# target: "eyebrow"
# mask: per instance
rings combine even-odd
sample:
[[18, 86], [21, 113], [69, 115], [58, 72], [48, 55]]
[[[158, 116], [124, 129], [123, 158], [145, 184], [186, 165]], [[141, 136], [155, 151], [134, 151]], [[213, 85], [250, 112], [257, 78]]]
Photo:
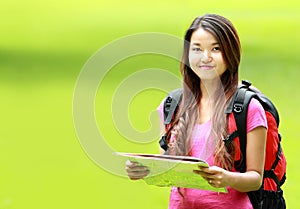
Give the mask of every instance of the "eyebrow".
[[[195, 44], [195, 42], [190, 44], [197, 46], [201, 46], [201, 44], [196, 42]], [[220, 44], [217, 42], [213, 42], [211, 45], [213, 46], [218, 45]]]

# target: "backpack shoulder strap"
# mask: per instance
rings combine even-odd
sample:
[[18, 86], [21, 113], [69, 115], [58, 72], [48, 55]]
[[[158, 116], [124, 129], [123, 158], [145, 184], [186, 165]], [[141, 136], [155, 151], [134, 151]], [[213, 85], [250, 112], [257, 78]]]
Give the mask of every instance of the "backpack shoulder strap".
[[166, 98], [164, 104], [164, 109], [163, 107], [164, 115], [164, 124], [166, 125], [170, 124], [175, 113], [179, 103], [180, 103], [182, 96], [182, 92], [184, 91], [180, 88], [181, 89], [176, 89], [170, 92]]
[[265, 96], [254, 87], [251, 86], [251, 82], [243, 80], [241, 85], [239, 85], [238, 89], [235, 94], [225, 113], [233, 112], [236, 123], [240, 144], [241, 153], [243, 154], [243, 157], [240, 168], [240, 172], [246, 172], [246, 137], [247, 133], [246, 129], [247, 125], [247, 113], [249, 104], [251, 99], [254, 98], [258, 100], [263, 107], [265, 111], [267, 111], [271, 113], [275, 119], [278, 127], [280, 121], [278, 112], [273, 103]]
[[[166, 127], [166, 131], [171, 124], [175, 114], [178, 106], [181, 100], [183, 90], [181, 89], [175, 89], [169, 93], [165, 99], [163, 108], [164, 116], [164, 123]], [[167, 138], [166, 134], [164, 134], [159, 141], [160, 147], [166, 151], [165, 154], [167, 154], [168, 146]]]
[[247, 81], [243, 81], [241, 85], [238, 88], [233, 98], [231, 103], [231, 107], [227, 108], [226, 113], [233, 112], [236, 123], [239, 139], [241, 152], [243, 156], [239, 169], [241, 173], [246, 171], [246, 143], [247, 137], [246, 139], [247, 131], [247, 114], [248, 108], [250, 101], [253, 97], [257, 97], [256, 93], [249, 90], [251, 83]]

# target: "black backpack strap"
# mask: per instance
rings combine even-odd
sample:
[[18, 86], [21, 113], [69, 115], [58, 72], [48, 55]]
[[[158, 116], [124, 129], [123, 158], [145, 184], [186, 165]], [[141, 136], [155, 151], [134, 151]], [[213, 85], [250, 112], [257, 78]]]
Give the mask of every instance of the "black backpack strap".
[[[163, 113], [164, 111], [164, 124], [167, 125], [171, 123], [174, 118], [174, 116], [176, 113], [177, 108], [181, 100], [183, 90], [181, 89], [175, 89], [169, 93], [164, 102]], [[167, 138], [166, 134], [164, 134], [159, 141], [160, 147], [166, 151], [165, 155], [166, 153], [167, 155], [168, 145], [166, 138]]]
[[166, 134], [164, 134], [159, 141], [160, 146], [163, 150], [167, 151], [168, 149], [168, 144], [166, 138]]
[[182, 96], [183, 89], [176, 89], [172, 91], [171, 91], [166, 98], [164, 104], [164, 123], [165, 125], [170, 124], [172, 120], [177, 108], [179, 103], [180, 103]]
[[229, 146], [229, 145], [235, 138], [239, 136], [238, 132], [236, 129], [233, 133], [226, 135], [228, 136], [224, 139], [223, 140], [225, 144], [226, 147]]
[[280, 156], [282, 152], [282, 149], [280, 143], [278, 143], [278, 148], [275, 161], [274, 162], [272, 165], [271, 169], [269, 170], [265, 170], [264, 173], [264, 178], [271, 178], [275, 181], [277, 185], [277, 189], [278, 191], [280, 190], [280, 186], [284, 183], [285, 179], [285, 177], [284, 175], [282, 180], [278, 179], [278, 178], [275, 173], [274, 171], [276, 167], [277, 166], [280, 159]]
[[[239, 136], [240, 148], [242, 155], [241, 161], [239, 162], [239, 166], [238, 168], [240, 172], [246, 172], [246, 154], [247, 132], [247, 117], [248, 107], [252, 98], [256, 97], [257, 99], [257, 94], [249, 89], [249, 88], [251, 84], [252, 83], [243, 81], [242, 85], [240, 86], [239, 87], [236, 93], [233, 98], [233, 102], [231, 103], [234, 116], [236, 122], [237, 130]], [[262, 195], [263, 189], [262, 187], [257, 191], [253, 192], [249, 192], [247, 193], [250, 200], [252, 204], [254, 209], [262, 209], [263, 202], [262, 199]]]
[[233, 109], [232, 109], [236, 123], [239, 137], [240, 147], [243, 158], [240, 165], [240, 172], [245, 172], [246, 170], [246, 143], [247, 137], [246, 139], [247, 133], [247, 112], [249, 104], [251, 99], [256, 96], [256, 93], [247, 90], [249, 86], [245, 85], [242, 85], [238, 90], [235, 95], [233, 105]]

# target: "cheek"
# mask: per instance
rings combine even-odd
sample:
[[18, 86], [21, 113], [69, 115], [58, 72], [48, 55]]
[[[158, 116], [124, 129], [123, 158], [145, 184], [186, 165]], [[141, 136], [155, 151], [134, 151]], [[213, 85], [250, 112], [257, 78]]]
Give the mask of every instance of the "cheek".
[[222, 56], [218, 55], [220, 56], [217, 56], [216, 55], [215, 60], [218, 64], [218, 65], [226, 68], [226, 67], [225, 61]]
[[199, 58], [199, 54], [198, 56], [194, 54], [190, 54], [189, 56], [189, 60], [190, 64], [191, 65], [195, 66], [199, 61], [200, 59]]

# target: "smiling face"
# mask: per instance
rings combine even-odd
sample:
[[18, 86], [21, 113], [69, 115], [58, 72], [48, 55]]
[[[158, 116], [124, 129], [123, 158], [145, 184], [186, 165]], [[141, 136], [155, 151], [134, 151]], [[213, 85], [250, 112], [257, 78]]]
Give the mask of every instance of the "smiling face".
[[199, 28], [193, 32], [191, 38], [190, 42], [189, 59], [190, 66], [193, 71], [203, 80], [211, 80], [219, 77], [226, 71], [227, 67], [221, 51], [220, 46], [218, 42], [214, 36], [209, 32], [203, 29], [204, 28]]

